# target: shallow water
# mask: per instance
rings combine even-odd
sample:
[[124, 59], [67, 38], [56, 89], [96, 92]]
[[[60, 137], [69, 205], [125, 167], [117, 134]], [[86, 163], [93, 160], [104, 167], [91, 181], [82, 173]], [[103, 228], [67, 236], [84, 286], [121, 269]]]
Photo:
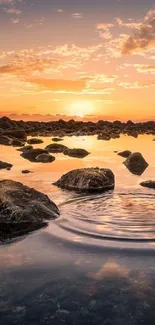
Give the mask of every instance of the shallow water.
[[[75, 147], [84, 148], [92, 153], [84, 159], [71, 158], [60, 154], [56, 154], [56, 161], [50, 164], [36, 164], [23, 159], [15, 148], [0, 146], [0, 159], [14, 164], [12, 171], [0, 171], [1, 179], [13, 179], [35, 188], [47, 194], [59, 207], [61, 214], [61, 218], [50, 222], [48, 227], [20, 238], [15, 239], [0, 246], [0, 324], [10, 325], [15, 324], [37, 324], [94, 324], [98, 325], [117, 324], [154, 324], [155, 282], [155, 263], [154, 259], [155, 239], [155, 191], [141, 187], [139, 183], [144, 180], [155, 179], [155, 144], [152, 140], [154, 136], [142, 135], [137, 139], [125, 136], [109, 141], [99, 141], [95, 137], [66, 137], [62, 143], [71, 148]], [[62, 174], [72, 169], [93, 166], [111, 168], [115, 174], [116, 180], [115, 190], [103, 194], [91, 195], [81, 195], [74, 192], [63, 191], [52, 185]], [[141, 176], [132, 175], [123, 164], [124, 158], [117, 155], [114, 151], [127, 150], [142, 152], [149, 165]], [[37, 147], [43, 148], [48, 144], [52, 142], [50, 138], [42, 138], [45, 142]], [[29, 169], [34, 173], [25, 175], [20, 172], [24, 169]]]

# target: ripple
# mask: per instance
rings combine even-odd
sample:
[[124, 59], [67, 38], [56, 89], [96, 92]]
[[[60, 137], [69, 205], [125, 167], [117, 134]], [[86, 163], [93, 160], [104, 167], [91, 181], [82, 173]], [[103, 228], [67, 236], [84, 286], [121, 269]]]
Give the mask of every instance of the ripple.
[[104, 194], [85, 196], [79, 196], [72, 198], [66, 202], [62, 203], [60, 207], [62, 217], [57, 222], [60, 228], [77, 235], [101, 239], [128, 241], [155, 241], [155, 201], [154, 194], [145, 192], [129, 191], [126, 193], [122, 192], [116, 192], [118, 193], [109, 192]]

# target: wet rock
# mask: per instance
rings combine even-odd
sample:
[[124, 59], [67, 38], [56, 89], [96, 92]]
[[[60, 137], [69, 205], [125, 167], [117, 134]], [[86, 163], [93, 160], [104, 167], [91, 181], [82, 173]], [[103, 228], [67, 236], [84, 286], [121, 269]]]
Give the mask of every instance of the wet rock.
[[23, 152], [33, 149], [33, 146], [32, 145], [28, 145], [26, 146], [25, 146], [19, 149], [16, 150], [22, 152]]
[[17, 147], [15, 146], [20, 147], [24, 146], [25, 142], [22, 141], [18, 139], [12, 139], [11, 144], [12, 146]]
[[141, 154], [142, 153], [136, 152], [134, 153], [132, 153], [124, 162], [125, 165], [131, 173], [138, 175], [141, 175], [145, 170], [148, 166], [148, 164], [144, 158]]
[[10, 169], [14, 166], [11, 164], [6, 162], [0, 161], [0, 170], [3, 169], [11, 170]]
[[115, 178], [113, 173], [110, 169], [100, 168], [82, 168], [84, 169], [79, 169], [73, 170], [64, 175], [56, 182], [53, 184], [63, 189], [74, 190], [85, 192], [89, 191], [90, 192], [102, 192], [108, 190], [113, 189], [115, 184]]
[[87, 150], [83, 149], [76, 148], [72, 149], [68, 149], [70, 148], [66, 149], [64, 152], [64, 155], [67, 155], [71, 157], [79, 158], [83, 158], [90, 154]]
[[140, 185], [144, 187], [155, 189], [155, 181], [149, 180], [147, 181], [141, 182]]
[[63, 141], [63, 138], [59, 138], [56, 137], [52, 138], [52, 141], [54, 142], [58, 142]]
[[32, 144], [39, 144], [43, 143], [43, 140], [38, 138], [32, 138], [28, 140], [27, 139], [27, 143], [31, 145]]
[[48, 153], [47, 150], [36, 148], [37, 149], [33, 149], [27, 150], [23, 152], [22, 152], [21, 156], [26, 159], [27, 159], [32, 162], [39, 162], [36, 160], [37, 156], [38, 156], [42, 154], [46, 154]]
[[46, 150], [51, 153], [62, 153], [67, 149], [69, 149], [67, 147], [61, 144], [58, 144], [54, 143], [52, 144], [51, 144], [47, 146], [46, 146], [45, 150]]
[[7, 129], [17, 127], [17, 125], [15, 121], [13, 121], [9, 118], [4, 116], [5, 117], [0, 118], [0, 128], [4, 130]]
[[12, 139], [6, 136], [0, 135], [0, 144], [3, 145], [10, 146], [12, 142]]
[[126, 151], [119, 152], [118, 155], [124, 157], [124, 158], [128, 158], [132, 152], [128, 150], [124, 150]]
[[7, 137], [19, 139], [25, 141], [27, 140], [27, 136], [25, 131], [24, 129], [20, 129], [16, 128], [18, 129], [9, 129], [4, 131], [3, 134], [4, 135], [9, 136]]
[[55, 159], [55, 157], [46, 153], [45, 153], [38, 155], [36, 158], [37, 162], [48, 163], [50, 163], [54, 161]]
[[2, 180], [0, 183], [0, 238], [7, 236], [14, 236], [25, 233], [32, 230], [36, 229], [46, 224], [48, 220], [54, 219], [59, 216], [59, 211], [57, 207], [48, 197], [48, 196], [32, 188], [25, 186], [21, 183], [9, 180]]
[[23, 175], [24, 174], [26, 174], [33, 173], [31, 171], [27, 170], [22, 170]]

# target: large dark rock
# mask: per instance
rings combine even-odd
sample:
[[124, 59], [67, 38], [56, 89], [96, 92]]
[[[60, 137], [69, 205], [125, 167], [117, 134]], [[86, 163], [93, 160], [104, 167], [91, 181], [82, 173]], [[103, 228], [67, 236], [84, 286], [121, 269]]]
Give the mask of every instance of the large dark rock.
[[48, 220], [54, 219], [59, 216], [59, 211], [56, 205], [44, 194], [32, 188], [25, 186], [21, 183], [9, 180], [2, 180], [0, 183], [0, 237], [10, 236], [12, 237], [38, 228], [46, 224]]
[[132, 152], [128, 150], [124, 150], [126, 151], [119, 152], [118, 155], [124, 157], [124, 158], [128, 158]]
[[38, 138], [32, 138], [26, 141], [28, 142], [26, 143], [31, 144], [39, 144], [43, 143], [43, 140]]
[[148, 180], [148, 181], [141, 182], [140, 185], [144, 187], [155, 189], [155, 181]]
[[68, 149], [70, 148], [66, 149], [64, 152], [64, 155], [67, 155], [71, 157], [79, 158], [83, 158], [90, 154], [89, 152], [84, 149], [75, 148], [73, 149]]
[[4, 131], [3, 134], [4, 135], [5, 135], [11, 138], [15, 138], [25, 141], [27, 140], [27, 136], [25, 131], [26, 130], [22, 129], [16, 128], [18, 129], [9, 129]]
[[124, 163], [125, 165], [131, 173], [138, 175], [141, 175], [145, 170], [148, 166], [148, 164], [144, 158], [141, 153], [137, 152], [133, 153], [124, 161]]
[[6, 162], [0, 161], [0, 169], [6, 169], [10, 170], [13, 166], [12, 164]]
[[55, 157], [49, 154], [45, 153], [41, 154], [36, 157], [36, 161], [39, 162], [46, 163], [50, 163], [54, 161], [55, 159]]
[[22, 152], [21, 156], [26, 159], [27, 159], [32, 162], [39, 162], [36, 160], [37, 156], [38, 156], [42, 154], [46, 154], [48, 153], [47, 150], [36, 148], [37, 149], [33, 149], [27, 150], [23, 152]]
[[0, 118], [0, 128], [4, 130], [6, 129], [13, 128], [17, 127], [17, 125], [15, 121], [13, 121], [9, 118], [4, 116], [5, 117]]
[[62, 153], [67, 149], [69, 149], [67, 147], [61, 144], [60, 144], [55, 143], [51, 144], [47, 146], [46, 146], [45, 150], [46, 150], [51, 153]]
[[63, 189], [74, 190], [84, 192], [104, 192], [104, 191], [113, 189], [115, 185], [115, 178], [113, 173], [110, 169], [100, 168], [82, 168], [84, 169], [79, 169], [73, 170], [64, 175], [56, 182], [53, 184]]

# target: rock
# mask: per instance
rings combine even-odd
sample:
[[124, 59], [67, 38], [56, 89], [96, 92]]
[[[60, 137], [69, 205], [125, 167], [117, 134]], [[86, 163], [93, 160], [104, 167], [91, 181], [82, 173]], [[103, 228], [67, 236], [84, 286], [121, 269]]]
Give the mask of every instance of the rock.
[[58, 142], [63, 141], [63, 138], [59, 138], [55, 137], [56, 138], [52, 138], [53, 143], [54, 142]]
[[11, 138], [15, 138], [25, 141], [27, 140], [27, 136], [25, 131], [26, 130], [22, 129], [16, 128], [18, 129], [9, 129], [4, 131], [3, 134], [4, 135], [5, 135]]
[[59, 216], [59, 211], [57, 207], [48, 197], [48, 196], [32, 188], [25, 186], [21, 183], [9, 180], [2, 180], [0, 183], [0, 238], [6, 235], [12, 237], [38, 228], [46, 224], [48, 220], [54, 219]]
[[21, 156], [26, 159], [27, 159], [32, 162], [39, 162], [36, 160], [37, 156], [38, 156], [42, 154], [46, 154], [48, 153], [47, 150], [36, 148], [37, 149], [33, 149], [27, 150], [23, 152], [22, 152]]
[[38, 138], [32, 138], [26, 141], [28, 142], [26, 143], [31, 144], [39, 144], [43, 143], [43, 140]]
[[1, 145], [5, 145], [10, 146], [12, 142], [12, 139], [6, 136], [0, 135], [0, 143]]
[[67, 149], [69, 149], [67, 147], [61, 144], [58, 144], [54, 143], [49, 145], [44, 149], [51, 153], [62, 153]]
[[79, 158], [83, 158], [90, 154], [89, 152], [84, 149], [77, 149], [79, 148], [69, 149], [69, 148], [64, 151], [64, 155], [67, 155], [71, 157]]
[[140, 183], [141, 186], [149, 188], [155, 189], [155, 181], [154, 181], [148, 180], [150, 181], [145, 181]]
[[107, 190], [113, 189], [115, 184], [115, 178], [113, 173], [110, 169], [100, 168], [82, 168], [84, 169], [79, 169], [73, 170], [64, 175], [56, 182], [53, 184], [63, 189], [74, 190], [84, 192], [103, 192]]
[[24, 174], [33, 173], [31, 171], [27, 170], [22, 170], [22, 173]]
[[128, 150], [124, 150], [126, 151], [119, 152], [118, 155], [124, 157], [124, 158], [128, 158], [132, 152]]
[[48, 163], [50, 163], [54, 161], [55, 159], [55, 157], [46, 153], [45, 153], [38, 155], [36, 158], [37, 162]]
[[0, 161], [0, 169], [5, 169], [9, 170], [14, 166], [11, 164], [6, 162]]
[[7, 117], [3, 116], [5, 117], [0, 118], [0, 128], [4, 129], [3, 130], [11, 128], [13, 128], [17, 127], [17, 125], [15, 121], [13, 121]]
[[148, 164], [141, 154], [142, 153], [136, 152], [134, 153], [132, 153], [124, 162], [125, 165], [131, 173], [138, 175], [141, 175], [145, 170], [148, 166]]
[[22, 152], [23, 152], [33, 149], [33, 146], [32, 145], [28, 145], [26, 146], [25, 146], [19, 149], [16, 150]]
[[20, 141], [22, 140], [16, 139], [12, 139], [11, 141], [11, 145], [17, 147], [15, 146], [20, 147], [24, 146], [24, 142]]

